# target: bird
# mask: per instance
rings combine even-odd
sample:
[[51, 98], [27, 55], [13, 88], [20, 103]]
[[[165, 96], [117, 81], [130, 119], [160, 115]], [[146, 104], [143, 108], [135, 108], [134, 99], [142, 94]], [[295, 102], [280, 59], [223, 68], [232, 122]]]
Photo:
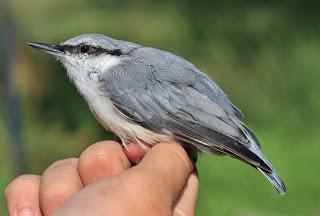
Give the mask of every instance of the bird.
[[50, 54], [63, 64], [70, 80], [76, 87], [87, 103], [96, 120], [107, 130], [115, 134], [121, 141], [124, 148], [132, 141], [139, 143], [141, 147], [146, 148], [146, 143], [154, 145], [160, 142], [179, 141], [190, 153], [211, 153], [230, 156], [248, 164], [261, 172], [282, 196], [286, 191], [285, 185], [274, 168], [262, 153], [258, 139], [254, 132], [244, 123], [244, 117], [241, 111], [231, 102], [226, 94], [215, 81], [191, 63], [183, 58], [172, 53], [122, 40], [118, 40], [101, 34], [91, 33], [76, 36], [59, 44], [52, 44], [33, 42], [26, 43], [34, 48]]

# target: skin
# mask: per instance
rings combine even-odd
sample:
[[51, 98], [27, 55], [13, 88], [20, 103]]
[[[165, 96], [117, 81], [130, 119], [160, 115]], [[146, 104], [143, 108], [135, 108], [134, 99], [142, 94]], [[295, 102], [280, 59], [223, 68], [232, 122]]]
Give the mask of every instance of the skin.
[[[198, 177], [191, 162], [183, 148], [178, 143], [160, 143], [153, 147], [146, 153], [135, 143], [130, 143], [125, 151], [119, 143], [112, 141], [102, 141], [89, 146], [78, 158], [70, 158], [58, 161], [54, 163], [46, 169], [42, 176], [30, 175], [22, 175], [11, 182], [5, 190], [5, 195], [10, 216], [29, 216], [33, 215], [40, 216], [52, 215], [56, 216], [65, 215], [159, 215], [194, 215], [198, 192]], [[132, 166], [130, 161], [141, 161], [138, 165]]]

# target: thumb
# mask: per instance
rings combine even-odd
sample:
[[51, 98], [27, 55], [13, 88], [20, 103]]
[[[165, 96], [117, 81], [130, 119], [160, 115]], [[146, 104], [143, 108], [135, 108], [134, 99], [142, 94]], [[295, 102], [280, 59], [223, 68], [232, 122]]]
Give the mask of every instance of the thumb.
[[136, 166], [135, 174], [142, 176], [144, 176], [142, 181], [145, 181], [146, 184], [152, 180], [152, 186], [149, 191], [149, 193], [154, 194], [160, 190], [168, 200], [169, 202], [174, 203], [183, 189], [193, 169], [193, 165], [186, 152], [180, 144], [176, 143], [159, 143], [150, 149], [144, 157], [142, 161]]

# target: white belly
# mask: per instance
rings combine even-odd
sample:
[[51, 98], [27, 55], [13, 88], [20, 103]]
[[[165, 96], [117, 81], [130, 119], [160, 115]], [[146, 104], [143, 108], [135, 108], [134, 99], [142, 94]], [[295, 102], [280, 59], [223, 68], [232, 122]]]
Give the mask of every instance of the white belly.
[[174, 141], [173, 137], [169, 135], [159, 134], [151, 131], [141, 126], [137, 123], [131, 120], [122, 113], [115, 107], [110, 99], [102, 92], [97, 89], [95, 91], [92, 89], [85, 92], [88, 93], [84, 96], [93, 114], [100, 124], [106, 129], [112, 132], [116, 135], [121, 139], [124, 146], [130, 141], [135, 141], [139, 142], [141, 140], [152, 145], [159, 142], [165, 142]]
[[[100, 90], [98, 84], [99, 84], [98, 77], [99, 72], [88, 74], [87, 71], [93, 71], [92, 67], [85, 64], [78, 68], [76, 65], [71, 65], [66, 62], [65, 65], [70, 78], [89, 105], [92, 112], [101, 125], [106, 129], [109, 130], [119, 137], [122, 141], [123, 145], [125, 145], [130, 141], [143, 141], [150, 144], [154, 144], [158, 142], [164, 142], [173, 141], [173, 137], [170, 135], [165, 135], [156, 133], [144, 128], [137, 123], [131, 120], [119, 111], [105, 93]], [[119, 63], [119, 59], [108, 55], [103, 55], [100, 59], [96, 59], [96, 64], [105, 71], [109, 68]]]

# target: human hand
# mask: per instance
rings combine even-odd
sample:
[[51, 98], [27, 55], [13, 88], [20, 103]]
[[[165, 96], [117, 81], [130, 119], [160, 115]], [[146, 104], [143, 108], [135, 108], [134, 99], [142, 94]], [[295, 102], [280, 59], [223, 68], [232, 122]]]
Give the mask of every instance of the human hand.
[[198, 178], [195, 172], [192, 172], [193, 166], [185, 151], [178, 143], [161, 143], [156, 145], [149, 150], [138, 165], [132, 167], [128, 158], [132, 160], [140, 160], [144, 154], [142, 150], [138, 148], [136, 144], [131, 144], [127, 150], [123, 150], [120, 144], [112, 141], [103, 141], [88, 147], [79, 158], [71, 158], [58, 161], [49, 166], [42, 176], [28, 175], [21, 176], [12, 181], [6, 189], [5, 195], [10, 215], [14, 216], [79, 215], [173, 215], [194, 215], [195, 208], [198, 192]]

